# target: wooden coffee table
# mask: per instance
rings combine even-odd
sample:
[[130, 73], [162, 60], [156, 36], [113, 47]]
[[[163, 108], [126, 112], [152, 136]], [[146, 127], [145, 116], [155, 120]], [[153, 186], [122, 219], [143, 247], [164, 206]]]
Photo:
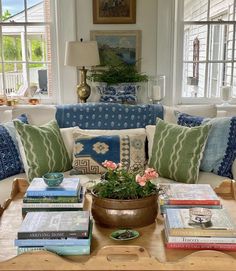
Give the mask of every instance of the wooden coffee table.
[[[13, 184], [11, 196], [2, 209], [2, 214], [0, 222], [0, 270], [219, 270], [236, 270], [236, 252], [223, 252], [207, 250], [198, 251], [188, 250], [166, 249], [164, 243], [163, 222], [161, 217], [158, 217], [155, 223], [149, 226], [141, 228], [137, 228], [140, 234], [139, 238], [128, 241], [115, 241], [109, 238], [110, 233], [115, 229], [104, 228], [94, 224], [91, 255], [87, 256], [80, 256], [62, 257], [46, 251], [30, 252], [16, 256], [16, 249], [14, 246], [14, 240], [16, 237], [17, 231], [22, 221], [21, 212], [22, 198], [29, 184], [23, 179], [16, 179]], [[235, 181], [224, 181], [215, 191], [219, 194], [222, 199], [223, 204], [230, 212], [236, 223], [236, 185]], [[91, 201], [90, 195], [86, 195], [85, 208], [89, 210]]]

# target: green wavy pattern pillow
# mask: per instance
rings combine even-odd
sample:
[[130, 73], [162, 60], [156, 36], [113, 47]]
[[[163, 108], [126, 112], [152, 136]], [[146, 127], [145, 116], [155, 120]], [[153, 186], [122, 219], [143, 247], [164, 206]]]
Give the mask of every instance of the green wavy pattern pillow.
[[71, 169], [71, 162], [69, 157], [60, 132], [57, 122], [54, 120], [42, 126], [36, 126], [23, 123], [19, 121], [14, 121], [15, 127], [20, 137], [20, 140], [22, 144], [27, 165], [26, 168], [26, 173], [30, 182], [35, 177], [40, 177], [48, 172], [63, 172]]
[[189, 183], [194, 183], [198, 180], [199, 170], [200, 164], [208, 135], [211, 125], [206, 125], [192, 128], [179, 126], [179, 125], [167, 123], [160, 119], [157, 120], [152, 151], [152, 154], [150, 162], [150, 166], [156, 169], [160, 176], [180, 182]]

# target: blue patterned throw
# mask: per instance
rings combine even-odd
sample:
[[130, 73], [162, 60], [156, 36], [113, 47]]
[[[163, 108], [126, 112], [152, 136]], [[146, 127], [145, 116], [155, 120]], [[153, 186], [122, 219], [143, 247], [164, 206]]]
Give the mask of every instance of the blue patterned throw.
[[[8, 123], [1, 124], [0, 127], [0, 180], [12, 176], [21, 172], [23, 172], [23, 165], [20, 156], [18, 148], [18, 144], [16, 138], [16, 132], [14, 127], [13, 122], [6, 122]], [[17, 118], [26, 123], [27, 123], [27, 118], [24, 114]]]
[[159, 104], [130, 105], [110, 103], [78, 103], [80, 104], [64, 105], [58, 105], [56, 113], [56, 119], [60, 128], [73, 127], [78, 126], [82, 129], [97, 129], [116, 130], [125, 129], [144, 128], [148, 125], [156, 124], [156, 117], [163, 119], [163, 106]]
[[177, 115], [178, 119], [177, 122], [179, 125], [191, 127], [207, 124], [211, 124], [212, 127], [210, 132], [208, 138], [201, 163], [200, 170], [207, 172], [212, 172], [218, 175], [230, 178], [233, 178], [231, 167], [236, 157], [236, 117], [212, 118], [205, 118], [198, 116], [192, 116], [185, 113], [178, 113]]

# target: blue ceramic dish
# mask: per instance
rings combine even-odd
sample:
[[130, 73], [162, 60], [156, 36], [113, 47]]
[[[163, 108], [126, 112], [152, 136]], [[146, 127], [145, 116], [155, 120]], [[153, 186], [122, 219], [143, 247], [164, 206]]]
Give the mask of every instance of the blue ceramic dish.
[[45, 173], [47, 174], [43, 175], [43, 179], [46, 184], [50, 187], [52, 187], [59, 186], [62, 182], [64, 178], [64, 174], [59, 172], [52, 172], [50, 173]]

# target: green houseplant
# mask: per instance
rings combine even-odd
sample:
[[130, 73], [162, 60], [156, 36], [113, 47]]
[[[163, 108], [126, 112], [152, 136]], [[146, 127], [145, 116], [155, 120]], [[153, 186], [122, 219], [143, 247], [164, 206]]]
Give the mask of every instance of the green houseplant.
[[137, 71], [135, 64], [128, 64], [123, 62], [121, 63], [107, 66], [107, 67], [101, 70], [93, 70], [89, 76], [90, 80], [92, 80], [96, 82], [104, 82], [108, 84], [106, 85], [113, 85], [123, 83], [131, 83], [144, 82], [148, 81], [148, 76]]
[[135, 64], [128, 64], [123, 62], [121, 63], [107, 66], [107, 67], [101, 70], [93, 70], [89, 77], [91, 81], [101, 83], [96, 86], [101, 96], [101, 100], [99, 101], [106, 102], [110, 102], [133, 103], [137, 103], [137, 92], [140, 87], [141, 83], [148, 81], [148, 76], [138, 71]]
[[92, 213], [93, 217], [96, 222], [105, 226], [126, 227], [135, 227], [144, 226], [152, 223], [155, 221], [157, 214], [157, 198], [158, 190], [155, 184], [152, 183], [151, 180], [157, 178], [158, 174], [154, 169], [150, 168], [141, 173], [133, 172], [123, 168], [121, 164], [117, 164], [111, 161], [105, 161], [103, 165], [107, 170], [103, 180], [95, 185], [92, 190]]

